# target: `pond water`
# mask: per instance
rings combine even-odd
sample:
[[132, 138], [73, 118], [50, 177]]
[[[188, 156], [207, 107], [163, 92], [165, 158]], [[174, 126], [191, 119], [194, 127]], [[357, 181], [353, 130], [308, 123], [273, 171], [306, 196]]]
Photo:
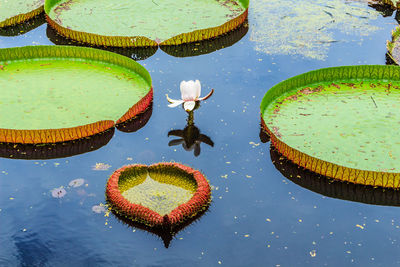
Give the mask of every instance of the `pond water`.
[[[278, 82], [298, 74], [323, 67], [363, 64], [386, 64], [386, 41], [391, 38], [390, 32], [398, 25], [395, 12], [383, 9], [379, 13], [365, 2], [325, 1], [314, 1], [315, 6], [304, 0], [308, 11], [302, 13], [294, 8], [286, 13], [259, 11], [263, 4], [274, 2], [254, 0], [249, 11], [248, 28], [242, 28], [224, 38], [174, 50], [117, 50], [136, 59], [149, 70], [153, 80], [154, 100], [151, 117], [141, 129], [131, 133], [116, 130], [107, 144], [93, 151], [68, 157], [44, 160], [0, 158], [0, 266], [217, 266], [221, 265], [230, 266], [392, 266], [400, 263], [400, 213], [398, 193], [394, 191], [310, 181], [306, 186], [288, 179], [274, 165], [270, 152], [269, 144], [260, 141], [260, 102], [266, 91]], [[196, 221], [177, 233], [167, 249], [158, 236], [128, 225], [95, 206], [105, 203], [105, 185], [112, 172], [124, 165], [135, 163], [150, 164], [161, 161], [180, 162], [202, 171], [212, 186], [213, 200], [207, 212]], [[202, 143], [200, 154], [196, 157], [193, 151], [186, 151], [181, 145], [169, 146], [169, 141], [178, 138], [167, 134], [172, 130], [185, 129], [187, 114], [181, 107], [168, 108], [165, 93], [175, 99], [180, 98], [179, 82], [196, 78], [201, 81], [204, 95], [214, 88], [215, 92], [194, 114], [195, 124], [201, 133], [209, 137], [213, 143]], [[45, 23], [28, 32], [17, 36], [0, 36], [0, 48], [30, 45], [52, 45], [54, 41], [64, 45], [67, 41], [54, 35]], [[314, 17], [307, 26], [307, 17], [318, 12], [332, 18], [321, 20], [321, 15]], [[68, 185], [73, 179], [84, 178], [84, 184], [76, 187]], [[351, 7], [349, 18], [338, 14], [344, 7]], [[62, 186], [66, 193], [59, 191], [58, 198], [53, 197], [52, 190]], [[192, 49], [195, 56], [177, 57]]]

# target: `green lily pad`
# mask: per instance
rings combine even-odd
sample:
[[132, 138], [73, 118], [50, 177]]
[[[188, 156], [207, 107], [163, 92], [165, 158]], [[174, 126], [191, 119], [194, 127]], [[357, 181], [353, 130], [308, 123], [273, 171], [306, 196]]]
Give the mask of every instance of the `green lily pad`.
[[270, 89], [264, 97], [261, 106], [262, 117], [264, 126], [270, 135], [272, 143], [283, 155], [297, 164], [316, 172], [333, 178], [356, 183], [388, 187], [400, 187], [400, 168], [398, 164], [400, 157], [400, 136], [398, 132], [400, 121], [398, 114], [400, 106], [400, 68], [393, 66], [348, 66], [323, 69], [306, 73], [284, 81]]
[[152, 100], [151, 80], [147, 71], [137, 63], [125, 57], [105, 51], [90, 48], [72, 47], [37, 46], [31, 47], [0, 49], [0, 86], [3, 92], [0, 102], [0, 142], [25, 143], [37, 143], [62, 142], [76, 139], [92, 135], [112, 127], [117, 123], [121, 123], [144, 111], [150, 104]]
[[195, 1], [183, 0], [153, 0], [149, 1], [131, 0], [123, 0], [111, 2], [107, 0], [46, 0], [45, 9], [50, 25], [63, 35], [82, 42], [98, 45], [113, 46], [155, 46], [159, 44], [165, 45], [187, 43], [212, 38], [227, 32], [239, 26], [247, 16], [248, 0], [199, 0]]
[[2, 27], [14, 25], [19, 23], [30, 19], [44, 11], [43, 10], [44, 0], [26, 0], [22, 1], [10, 0], [0, 0], [0, 28]]
[[400, 28], [398, 25], [392, 32], [392, 40], [387, 42], [387, 46], [388, 52], [387, 54], [394, 63], [398, 65], [400, 64]]
[[392, 6], [392, 7], [397, 9], [400, 8], [400, 1], [396, 0], [378, 0], [379, 3], [388, 5]]

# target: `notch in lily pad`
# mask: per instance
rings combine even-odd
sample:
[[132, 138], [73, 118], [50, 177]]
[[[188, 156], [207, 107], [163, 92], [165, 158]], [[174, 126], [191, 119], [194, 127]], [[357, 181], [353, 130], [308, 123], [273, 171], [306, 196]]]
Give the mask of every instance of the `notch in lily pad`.
[[46, 0], [45, 7], [48, 23], [62, 35], [75, 40], [92, 45], [121, 47], [179, 45], [214, 38], [224, 34], [236, 28], [244, 22], [247, 17], [249, 0], [235, 0], [223, 1], [213, 0], [209, 1], [203, 0], [194, 1], [182, 0], [158, 0], [152, 1], [122, 0], [117, 3], [110, 5], [108, 0], [93, 0], [89, 1], [77, 0]]
[[208, 182], [201, 172], [184, 165], [177, 163], [159, 163], [148, 166], [146, 165], [137, 164], [125, 166], [119, 169], [112, 174], [107, 183], [106, 194], [108, 202], [113, 210], [118, 216], [143, 226], [159, 233], [166, 233], [172, 236], [184, 226], [197, 218], [207, 210], [211, 200], [211, 190]]

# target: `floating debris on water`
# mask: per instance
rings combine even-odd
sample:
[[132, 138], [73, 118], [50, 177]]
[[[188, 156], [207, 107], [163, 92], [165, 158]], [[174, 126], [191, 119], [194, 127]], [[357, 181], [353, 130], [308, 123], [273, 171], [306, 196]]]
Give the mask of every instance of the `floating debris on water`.
[[65, 189], [62, 186], [58, 188], [54, 188], [51, 192], [53, 198], [63, 198], [67, 193]]
[[70, 180], [69, 186], [72, 187], [79, 187], [83, 185], [85, 180], [81, 178], [76, 178], [78, 179], [75, 179], [71, 181]]

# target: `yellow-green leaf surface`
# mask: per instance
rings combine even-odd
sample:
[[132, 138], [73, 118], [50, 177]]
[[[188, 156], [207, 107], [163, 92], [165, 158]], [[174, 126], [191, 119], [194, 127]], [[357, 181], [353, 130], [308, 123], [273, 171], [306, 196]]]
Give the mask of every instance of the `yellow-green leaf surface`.
[[323, 69], [303, 74], [287, 80], [271, 88], [265, 96], [261, 105], [262, 116], [268, 129], [283, 143], [305, 154], [318, 159], [341, 166], [360, 170], [395, 173], [400, 172], [400, 168], [398, 162], [400, 158], [400, 117], [398, 116], [400, 107], [400, 68], [395, 66], [352, 66]]
[[40, 46], [8, 49], [0, 49], [0, 87], [2, 91], [0, 99], [0, 128], [7, 129], [18, 129], [31, 130], [68, 128], [92, 123], [103, 120], [117, 120], [150, 91], [151, 85], [150, 77], [145, 69], [135, 62], [122, 56], [108, 52], [94, 49], [73, 47], [54, 47]]
[[240, 15], [246, 10], [248, 4], [246, 1], [228, 0], [148, 0], [144, 1], [138, 0], [121, 0], [117, 1], [101, 0], [47, 0], [45, 6], [46, 12], [50, 18], [61, 26], [70, 30], [106, 36], [143, 36], [155, 40], [159, 43], [177, 35], [203, 29], [219, 26]]
[[4, 21], [13, 17], [31, 12], [43, 6], [44, 2], [44, 0], [0, 0], [0, 23]]

